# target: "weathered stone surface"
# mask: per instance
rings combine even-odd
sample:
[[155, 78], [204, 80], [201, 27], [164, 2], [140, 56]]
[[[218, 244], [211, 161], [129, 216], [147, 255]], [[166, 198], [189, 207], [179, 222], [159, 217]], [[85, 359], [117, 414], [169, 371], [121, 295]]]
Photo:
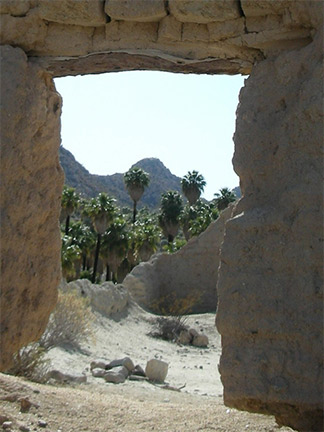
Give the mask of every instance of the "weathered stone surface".
[[165, 17], [167, 14], [165, 7], [164, 0], [106, 0], [105, 5], [105, 11], [107, 15], [111, 18], [116, 20], [120, 20], [140, 22], [149, 22], [158, 21]]
[[110, 316], [125, 310], [129, 302], [129, 294], [127, 289], [122, 285], [116, 285], [111, 282], [105, 282], [100, 285], [93, 284], [87, 279], [81, 279], [70, 282], [62, 289], [71, 290], [75, 289], [84, 297], [89, 298], [92, 309], [100, 313], [105, 316]]
[[192, 239], [180, 250], [174, 254], [160, 254], [155, 256], [148, 262], [139, 265], [124, 279], [123, 284], [130, 292], [137, 302], [143, 307], [150, 308], [158, 306], [159, 302], [169, 297], [185, 298], [189, 296], [196, 296], [196, 300], [192, 305], [192, 312], [196, 313], [216, 310], [217, 297], [216, 293], [217, 271], [219, 263], [219, 249], [223, 240], [225, 222], [229, 219], [232, 211], [232, 206], [220, 214], [219, 219], [210, 225], [207, 230], [198, 237]]
[[192, 344], [193, 346], [205, 348], [207, 347], [209, 342], [208, 337], [204, 334], [200, 333], [193, 337]]
[[111, 383], [118, 384], [125, 382], [125, 381], [129, 374], [129, 372], [127, 368], [123, 366], [119, 367], [117, 367], [112, 370], [106, 371], [104, 378], [106, 381]]
[[41, 0], [38, 4], [38, 14], [43, 20], [63, 24], [68, 24], [87, 27], [90, 26], [102, 26], [106, 24], [106, 16], [104, 12], [104, 4], [103, 0], [60, 0], [59, 6], [56, 1], [50, 0]]
[[125, 358], [114, 360], [109, 363], [106, 367], [106, 369], [110, 369], [115, 368], [121, 366], [125, 367], [129, 372], [132, 372], [135, 368], [135, 366], [133, 362], [129, 357], [125, 357]]
[[87, 376], [79, 373], [71, 372], [63, 372], [55, 369], [48, 372], [47, 377], [55, 380], [56, 381], [63, 383], [64, 382], [66, 383], [71, 382], [81, 384], [81, 383], [85, 383], [87, 380]]
[[229, 20], [237, 18], [241, 16], [237, 0], [216, 0], [218, 1], [210, 0], [201, 1], [191, 0], [169, 0], [169, 8], [172, 15], [178, 20], [183, 22], [204, 23]]
[[323, 81], [323, 39], [320, 31], [315, 41], [306, 48], [281, 54], [257, 64], [241, 92], [235, 136], [234, 168], [240, 176], [243, 197], [235, 210], [235, 217], [228, 222], [222, 251], [218, 291], [219, 298], [217, 326], [222, 336], [221, 378], [224, 385], [224, 400], [227, 405], [252, 411], [275, 413], [278, 422], [303, 431], [322, 430], [323, 386], [323, 279], [323, 218], [323, 87], [319, 88], [319, 83]]
[[95, 368], [91, 370], [92, 375], [95, 377], [104, 377], [107, 371], [105, 369], [99, 368]]
[[36, 66], [29, 63], [23, 50], [2, 45], [1, 50], [1, 222], [1, 345], [0, 367], [3, 371], [9, 365], [12, 354], [19, 348], [38, 338], [45, 329], [49, 314], [55, 305], [57, 296], [57, 286], [61, 277], [60, 264], [60, 251], [61, 243], [58, 222], [63, 176], [58, 157], [61, 98], [56, 92], [53, 82], [46, 72]]
[[[162, 70], [185, 73], [252, 73], [241, 96], [237, 123], [235, 165], [241, 178], [244, 195], [232, 220], [228, 222], [222, 258], [218, 323], [223, 341], [222, 377], [225, 387], [225, 402], [239, 408], [276, 414], [278, 421], [308, 431], [323, 429], [320, 418], [323, 404], [321, 383], [322, 325], [322, 233], [321, 155], [320, 149], [323, 137], [322, 99], [323, 41], [323, 2], [279, 0], [204, 1], [170, 0], [164, 3], [169, 15], [155, 22], [102, 21], [103, 2], [91, 1], [63, 2], [81, 10], [87, 3], [89, 15], [84, 20], [77, 9], [72, 15], [67, 8], [60, 22], [55, 22], [60, 11], [47, 9], [47, 19], [43, 19], [44, 3], [36, 0], [1, 0], [0, 5], [0, 41], [22, 49], [29, 55], [29, 61], [19, 49], [2, 48], [1, 68], [3, 113], [1, 121], [2, 145], [2, 242], [1, 367], [9, 366], [11, 353], [40, 334], [55, 301], [55, 286], [59, 276], [59, 238], [57, 225], [62, 177], [57, 155], [60, 101], [45, 70], [56, 76], [138, 69]], [[161, 287], [154, 282], [151, 289], [142, 284], [138, 292], [146, 298], [156, 298], [156, 286], [168, 290], [169, 280]], [[153, 275], [157, 273], [152, 263]]]
[[168, 371], [168, 363], [165, 362], [160, 360], [154, 359], [152, 359], [148, 361], [145, 369], [145, 373], [149, 380], [161, 383], [163, 383], [167, 375]]
[[106, 369], [106, 366], [110, 363], [103, 359], [98, 359], [91, 361], [90, 366], [90, 370], [92, 371], [94, 369]]
[[177, 341], [180, 344], [185, 345], [189, 345], [192, 341], [192, 337], [188, 330], [182, 330], [180, 333], [179, 337]]

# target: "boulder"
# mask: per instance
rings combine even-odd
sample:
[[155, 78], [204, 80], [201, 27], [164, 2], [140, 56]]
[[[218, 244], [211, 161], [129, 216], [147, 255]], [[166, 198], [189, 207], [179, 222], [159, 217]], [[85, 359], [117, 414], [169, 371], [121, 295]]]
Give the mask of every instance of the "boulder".
[[102, 359], [96, 359], [90, 363], [90, 370], [96, 369], [98, 368], [102, 369], [106, 369], [108, 362], [106, 360]]
[[189, 345], [191, 342], [193, 337], [192, 336], [188, 330], [182, 330], [178, 338], [177, 342], [182, 345]]
[[136, 365], [134, 369], [132, 371], [132, 375], [140, 376], [145, 377], [146, 377], [145, 371], [144, 370], [140, 365]]
[[105, 369], [98, 368], [94, 368], [93, 370], [92, 368], [92, 372], [91, 370], [93, 376], [96, 377], [104, 377], [107, 372]]
[[192, 341], [192, 345], [197, 347], [201, 347], [203, 348], [207, 347], [209, 342], [208, 337], [204, 334], [199, 334], [195, 336], [194, 337]]
[[150, 359], [147, 363], [145, 371], [146, 376], [152, 381], [160, 382], [164, 382], [168, 372], [168, 364], [165, 362], [160, 360], [154, 359]]
[[125, 358], [114, 360], [107, 365], [106, 368], [107, 369], [109, 370], [116, 367], [123, 366], [130, 372], [134, 370], [135, 366], [133, 362], [129, 357], [125, 357]]
[[126, 367], [122, 366], [118, 367], [117, 367], [112, 370], [106, 371], [106, 372], [104, 376], [105, 381], [108, 382], [118, 384], [125, 382], [125, 381], [129, 374], [129, 372]]

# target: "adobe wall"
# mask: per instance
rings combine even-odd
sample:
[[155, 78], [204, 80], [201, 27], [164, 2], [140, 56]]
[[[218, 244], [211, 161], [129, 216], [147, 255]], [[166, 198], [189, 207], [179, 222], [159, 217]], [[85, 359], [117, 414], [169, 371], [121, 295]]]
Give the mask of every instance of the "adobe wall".
[[321, 371], [322, 335], [322, 218], [322, 160], [323, 116], [322, 95], [323, 39], [319, 31], [323, 26], [323, 3], [319, 1], [259, 0], [212, 0], [203, 2], [196, 0], [105, 0], [60, 0], [60, 8], [51, 0], [2, 0], [0, 4], [0, 37], [2, 46], [1, 75], [1, 164], [1, 247], [2, 275], [1, 298], [1, 369], [9, 365], [11, 355], [18, 347], [38, 337], [54, 304], [59, 276], [59, 235], [58, 220], [62, 175], [58, 162], [60, 100], [50, 77], [122, 70], [143, 69], [201, 73], [251, 74], [241, 92], [236, 131], [234, 166], [241, 178], [244, 196], [233, 219], [228, 222], [222, 251], [217, 324], [223, 340], [223, 351], [220, 369], [224, 386], [225, 403], [243, 409], [275, 414], [279, 422], [304, 430], [319, 430], [322, 406]]

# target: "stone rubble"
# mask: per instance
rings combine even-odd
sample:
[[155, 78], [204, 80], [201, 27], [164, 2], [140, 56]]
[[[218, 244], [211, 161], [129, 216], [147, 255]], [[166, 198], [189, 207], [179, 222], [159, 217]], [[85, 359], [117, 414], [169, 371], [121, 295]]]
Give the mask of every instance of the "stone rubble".
[[102, 378], [107, 382], [117, 384], [124, 383], [128, 379], [132, 381], [149, 381], [157, 383], [164, 383], [168, 372], [168, 363], [157, 359], [152, 359], [147, 362], [145, 370], [138, 364], [135, 366], [133, 362], [129, 357], [127, 357], [120, 359], [116, 359], [108, 363], [108, 362], [102, 359], [91, 361], [90, 368], [92, 376], [98, 378]]

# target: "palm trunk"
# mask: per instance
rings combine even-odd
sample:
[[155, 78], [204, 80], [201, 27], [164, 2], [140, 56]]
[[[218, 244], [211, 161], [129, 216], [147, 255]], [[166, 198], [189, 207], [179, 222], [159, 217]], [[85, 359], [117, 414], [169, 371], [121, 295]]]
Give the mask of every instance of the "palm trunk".
[[92, 279], [92, 283], [95, 283], [96, 278], [96, 274], [98, 262], [100, 247], [101, 238], [101, 234], [98, 233], [96, 249], [95, 256], [93, 272]]
[[174, 238], [174, 236], [170, 234], [168, 234], [168, 243], [171, 244], [173, 242]]
[[66, 218], [65, 231], [65, 235], [68, 235], [69, 230], [70, 216], [69, 214]]
[[106, 266], [106, 281], [109, 281], [110, 279], [110, 269], [108, 263]]
[[87, 258], [86, 254], [83, 254], [83, 255], [82, 270], [85, 271], [86, 269], [86, 264]]
[[137, 208], [136, 210], [137, 204], [137, 203], [134, 199], [133, 203], [134, 201], [133, 208], [133, 224], [134, 224], [136, 220]]

